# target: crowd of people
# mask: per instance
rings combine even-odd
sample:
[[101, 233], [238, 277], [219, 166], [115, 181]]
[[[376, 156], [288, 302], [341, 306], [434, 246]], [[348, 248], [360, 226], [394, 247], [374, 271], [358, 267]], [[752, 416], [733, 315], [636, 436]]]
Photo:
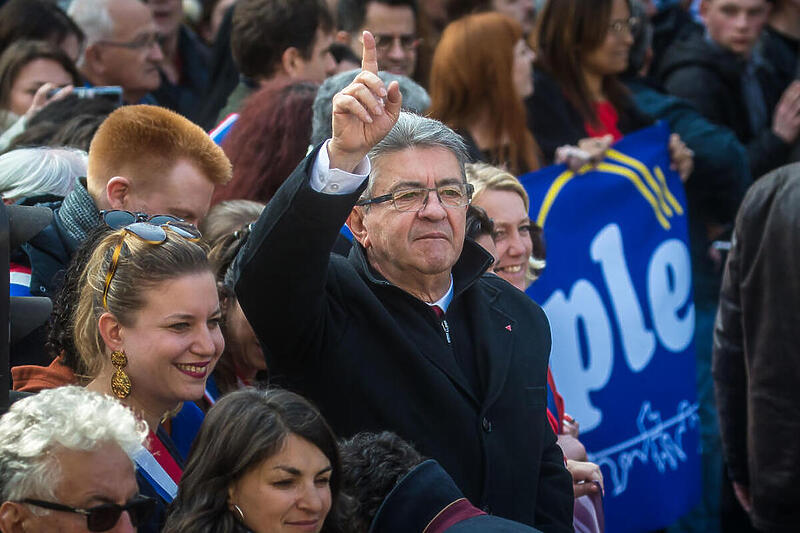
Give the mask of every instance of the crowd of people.
[[593, 167], [623, 136], [664, 120], [672, 131], [665, 149], [687, 192], [696, 312], [697, 381], [703, 441], [703, 503], [673, 531], [792, 531], [798, 521], [797, 396], [800, 362], [791, 346], [800, 287], [793, 274], [800, 148], [800, 1], [777, 0], [7, 0], [0, 3], [0, 190], [5, 203], [48, 208], [53, 220], [10, 255], [12, 294], [52, 298], [52, 316], [9, 348], [15, 401], [0, 419], [0, 531], [280, 532], [603, 531], [603, 470], [592, 462], [549, 367], [551, 332], [544, 310], [524, 292], [547, 268], [547, 245], [519, 176], [555, 163], [577, 172]]

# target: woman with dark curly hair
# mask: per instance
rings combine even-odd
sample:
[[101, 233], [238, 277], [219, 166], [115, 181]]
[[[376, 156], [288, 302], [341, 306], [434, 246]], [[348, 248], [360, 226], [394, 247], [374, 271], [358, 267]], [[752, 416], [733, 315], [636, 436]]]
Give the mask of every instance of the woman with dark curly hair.
[[340, 463], [336, 439], [329, 426], [317, 409], [301, 396], [285, 390], [257, 390], [248, 388], [231, 393], [220, 400], [208, 413], [194, 444], [163, 533], [234, 533], [238, 532], [271, 533], [287, 531], [306, 531], [312, 533], [332, 530], [326, 519], [338, 496], [340, 480]]

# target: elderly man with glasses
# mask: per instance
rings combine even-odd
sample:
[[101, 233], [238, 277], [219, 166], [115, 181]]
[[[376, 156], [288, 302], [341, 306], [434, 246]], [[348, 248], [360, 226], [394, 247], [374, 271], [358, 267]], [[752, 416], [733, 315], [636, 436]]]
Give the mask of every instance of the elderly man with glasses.
[[132, 412], [112, 398], [77, 387], [64, 387], [45, 391], [16, 402], [0, 421], [0, 531], [11, 533], [25, 531], [73, 533], [95, 531], [134, 532], [153, 510], [155, 502], [139, 495], [131, 456], [139, 450], [147, 433], [147, 427], [135, 418]]
[[86, 46], [78, 62], [78, 66], [89, 84], [95, 86], [122, 86], [124, 103], [156, 103], [150, 93], [160, 87], [159, 67], [164, 58], [159, 42], [160, 37], [150, 9], [139, 0], [73, 0], [68, 13], [86, 35]]
[[[374, 37], [365, 31], [362, 73], [333, 99], [333, 138], [309, 155], [281, 188], [262, 214], [237, 262], [239, 274], [236, 290], [241, 305], [264, 347], [271, 376], [314, 400], [340, 437], [363, 431], [391, 430], [414, 443], [423, 454], [439, 461], [473, 503], [489, 512], [551, 532], [572, 532], [572, 488], [560, 448], [546, 418], [546, 377], [550, 340], [549, 326], [541, 308], [501, 279], [483, 275], [493, 258], [465, 236], [466, 213], [472, 191], [465, 179], [466, 150], [460, 137], [438, 121], [400, 111], [402, 97], [396, 81], [386, 87], [377, 76], [377, 55]], [[356, 240], [348, 258], [329, 255], [341, 225], [347, 220]]]

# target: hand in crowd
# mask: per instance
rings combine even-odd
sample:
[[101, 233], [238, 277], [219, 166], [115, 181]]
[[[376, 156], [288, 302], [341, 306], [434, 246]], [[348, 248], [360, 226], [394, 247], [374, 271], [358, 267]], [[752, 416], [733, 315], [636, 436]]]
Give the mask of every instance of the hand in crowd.
[[599, 466], [593, 463], [577, 461], [568, 459], [566, 467], [572, 476], [574, 496], [576, 498], [586, 495], [598, 493], [604, 493], [603, 475]]
[[54, 84], [49, 82], [44, 84], [36, 91], [31, 104], [24, 116], [29, 119], [45, 106], [51, 102], [59, 100], [67, 96], [72, 93], [73, 87], [72, 85], [67, 85], [59, 90], [51, 96], [48, 96], [48, 93], [53, 90], [59, 88]]
[[732, 482], [733, 489], [736, 497], [743, 509], [749, 514], [752, 510], [752, 502], [748, 486], [736, 482]]
[[786, 142], [790, 144], [797, 139], [800, 132], [800, 81], [795, 80], [791, 83], [783, 93], [779, 102], [774, 111], [772, 132]]
[[565, 414], [561, 430], [561, 433], [564, 434], [569, 435], [577, 439], [579, 436], [579, 425], [578, 421], [571, 416], [565, 413]]
[[563, 433], [558, 436], [557, 441], [567, 459], [582, 461], [587, 461], [587, 454], [584, 446], [576, 437], [570, 434]]
[[394, 81], [386, 88], [382, 80], [377, 76], [378, 68], [375, 41], [371, 33], [366, 30], [363, 34], [363, 49], [362, 70], [350, 85], [334, 96], [332, 103], [332, 139], [328, 146], [331, 168], [337, 168], [351, 172], [373, 147], [388, 133], [397, 121], [401, 108], [402, 98], [398, 82]]
[[694, 152], [683, 142], [678, 134], [674, 133], [670, 135], [668, 148], [669, 150], [671, 162], [670, 168], [678, 173], [682, 182], [686, 182], [691, 174], [693, 167]]
[[578, 141], [578, 146], [568, 145], [562, 146], [557, 149], [555, 155], [555, 164], [565, 163], [572, 172], [578, 171], [587, 164], [593, 167], [600, 163], [605, 157], [607, 151], [613, 142], [613, 136], [607, 134], [606, 136], [594, 138], [585, 138]]

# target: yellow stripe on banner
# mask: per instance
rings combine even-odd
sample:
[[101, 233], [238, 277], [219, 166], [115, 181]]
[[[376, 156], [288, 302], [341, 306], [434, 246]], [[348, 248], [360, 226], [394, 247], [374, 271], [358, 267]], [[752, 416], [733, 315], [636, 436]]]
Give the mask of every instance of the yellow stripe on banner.
[[537, 217], [536, 222], [539, 227], [544, 228], [544, 224], [548, 214], [559, 193], [560, 193], [563, 188], [575, 175], [572, 171], [566, 170], [555, 179], [549, 188], [544, 198]]
[[644, 184], [637, 174], [627, 167], [606, 163], [599, 163], [596, 169], [618, 175], [626, 178], [632, 182], [640, 193], [651, 205], [657, 219], [664, 229], [670, 229], [671, 225], [661, 211], [658, 203], [652, 194]]
[[683, 215], [684, 211], [680, 204], [671, 192], [667, 186], [665, 176], [659, 166], [655, 166], [654, 170], [661, 184], [664, 194], [669, 202], [674, 208], [679, 215]]
[[608, 158], [632, 167], [638, 171], [645, 179], [650, 187], [656, 194], [658, 198], [658, 202], [661, 208], [668, 218], [674, 215], [664, 199], [663, 190], [653, 177], [649, 169], [642, 163], [638, 160], [613, 149], [608, 149], [607, 154]]

